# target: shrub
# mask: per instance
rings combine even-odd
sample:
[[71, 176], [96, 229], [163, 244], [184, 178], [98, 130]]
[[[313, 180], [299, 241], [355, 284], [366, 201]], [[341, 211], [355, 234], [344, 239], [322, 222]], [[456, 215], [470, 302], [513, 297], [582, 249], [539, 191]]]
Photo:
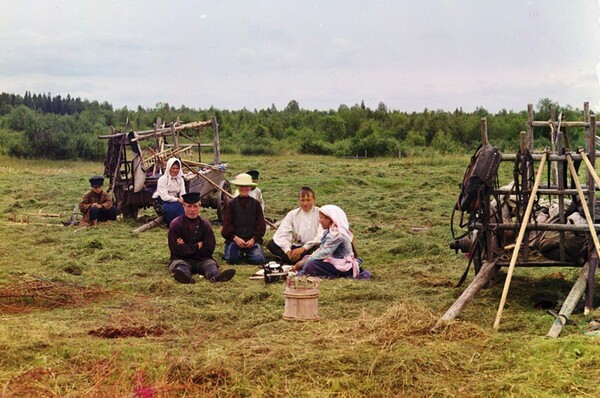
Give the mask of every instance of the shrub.
[[385, 137], [377, 133], [376, 134], [370, 135], [363, 139], [362, 139], [355, 144], [353, 149], [355, 154], [361, 155], [365, 154], [370, 157], [392, 155], [396, 154], [398, 150], [398, 142], [394, 139]]
[[3, 118], [3, 123], [8, 129], [19, 131], [23, 131], [35, 125], [36, 120], [35, 119], [36, 116], [34, 111], [27, 107], [23, 105], [21, 105], [8, 114]]
[[10, 138], [7, 144], [7, 153], [11, 156], [19, 157], [20, 158], [27, 157], [31, 156], [29, 152], [29, 148], [26, 139], [21, 135]]
[[333, 150], [333, 154], [336, 156], [341, 156], [339, 157], [348, 156], [352, 156], [356, 154], [353, 151], [354, 144], [351, 139], [343, 139], [345, 140], [336, 141], [333, 145], [332, 143]]
[[274, 148], [273, 144], [269, 139], [265, 138], [257, 138], [253, 140], [247, 140], [244, 144], [240, 145], [240, 153], [244, 155], [273, 155], [277, 153], [276, 149]]
[[316, 140], [312, 141], [308, 140], [303, 140], [300, 145], [300, 152], [304, 154], [310, 154], [329, 155], [333, 154], [334, 150], [332, 144], [321, 140]]
[[431, 142], [431, 147], [440, 153], [444, 154], [451, 153], [456, 153], [460, 152], [459, 146], [449, 134], [442, 130], [438, 130], [434, 136]]
[[418, 146], [410, 145], [407, 141], [399, 143], [396, 155], [397, 156], [399, 151], [402, 157], [410, 157], [421, 156], [427, 153], [428, 148], [424, 146]]
[[407, 135], [406, 139], [406, 143], [410, 146], [425, 146], [426, 142], [426, 138], [424, 134], [422, 134], [419, 132], [414, 130], [410, 130]]

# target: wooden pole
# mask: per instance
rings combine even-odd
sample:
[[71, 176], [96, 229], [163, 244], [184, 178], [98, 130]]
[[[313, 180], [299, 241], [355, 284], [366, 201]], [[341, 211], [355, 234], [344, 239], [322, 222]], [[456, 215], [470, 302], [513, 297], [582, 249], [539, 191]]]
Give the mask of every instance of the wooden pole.
[[455, 302], [437, 322], [432, 331], [436, 330], [446, 322], [454, 320], [471, 301], [478, 292], [497, 274], [499, 267], [496, 266], [496, 260], [491, 261], [489, 262], [484, 260], [482, 267], [471, 283], [463, 292]]
[[[587, 205], [587, 201], [584, 194], [576, 171], [574, 166], [573, 161], [570, 156], [567, 156], [568, 165], [573, 179], [575, 183], [581, 203], [581, 207], [583, 208], [586, 220], [587, 221], [592, 238], [597, 251], [600, 255], [600, 243], [594, 228], [594, 222], [591, 216], [589, 209]], [[594, 170], [594, 174], [597, 176]]]
[[[589, 226], [587, 225], [561, 224], [548, 224], [531, 222], [526, 225], [527, 230], [536, 231], [551, 231], [566, 232], [568, 231], [573, 232], [581, 232], [585, 233], [589, 231]], [[489, 223], [488, 227], [492, 229], [503, 230], [514, 230], [515, 226], [514, 223]], [[484, 223], [480, 222], [476, 222], [472, 225], [477, 228], [483, 228]], [[600, 224], [595, 224], [593, 228], [600, 231]]]
[[[565, 189], [566, 177], [565, 162], [555, 162], [555, 164], [558, 164], [557, 171], [558, 169], [558, 184], [557, 186], [559, 190]], [[565, 196], [559, 193], [558, 198], [558, 202], [559, 218], [560, 224], [566, 224], [565, 211]], [[565, 234], [561, 232], [559, 235], [560, 261], [565, 261], [566, 257], [565, 250]], [[564, 149], [562, 132], [558, 131], [557, 136], [557, 150], [559, 154], [564, 155], [566, 160], [566, 155]]]
[[220, 164], [220, 145], [219, 136], [218, 123], [214, 115], [211, 119], [212, 126], [213, 130], [213, 144], [214, 164], [216, 165]]
[[585, 287], [590, 264], [586, 262], [583, 267], [579, 276], [566, 299], [564, 301], [559, 314], [559, 319], [555, 319], [553, 324], [546, 336], [552, 338], [557, 338], [560, 333], [569, 316], [571, 315], [580, 298], [582, 297]]
[[503, 310], [505, 304], [513, 273], [518, 256], [520, 247], [523, 241], [528, 221], [530, 218], [533, 206], [536, 196], [536, 192], [539, 186], [543, 172], [546, 159], [547, 151], [545, 151], [542, 157], [528, 203], [522, 222], [509, 267], [501, 300], [494, 324], [494, 330], [498, 329]]
[[[550, 137], [552, 153], [560, 153], [557, 149], [558, 132], [554, 128], [556, 120], [556, 111], [554, 107], [552, 107], [550, 116], [551, 120], [550, 127]], [[551, 173], [552, 171], [551, 180], [551, 184], [555, 186], [557, 185], [558, 171], [558, 164], [555, 162], [551, 162]]]
[[528, 104], [527, 108], [528, 112], [527, 133], [528, 147], [531, 152], [533, 152], [534, 143], [533, 132], [534, 121], [533, 119], [534, 117], [533, 104]]
[[[595, 169], [596, 155], [595, 145], [596, 129], [596, 115], [590, 115], [590, 125], [589, 129], [590, 131], [589, 135], [590, 135], [587, 146], [587, 150], [590, 154], [589, 159], [591, 166], [590, 172]], [[592, 184], [588, 178], [588, 189], [590, 189], [590, 203], [592, 218], [596, 219], [595, 210], [595, 187], [593, 183]], [[598, 184], [597, 187], [600, 187]]]
[[521, 131], [520, 134], [520, 153], [521, 155], [525, 155], [527, 148], [527, 134], [525, 131]]
[[190, 163], [189, 164], [194, 166], [206, 168], [217, 171], [222, 171], [222, 169], [216, 166], [201, 162], [197, 162], [189, 160], [186, 160], [186, 163]]
[[585, 153], [584, 149], [580, 147], [578, 150], [588, 169], [591, 176], [597, 185], [600, 186], [600, 179], [589, 159]]
[[[596, 186], [600, 186], [595, 182], [598, 176], [595, 171], [596, 151], [596, 115], [590, 115], [589, 110], [589, 103], [584, 102], [584, 121], [588, 121], [589, 123], [585, 130], [586, 136], [586, 150], [590, 155], [586, 165], [587, 170], [586, 179], [588, 187], [588, 204], [591, 216], [594, 221], [596, 220], [595, 207], [595, 190]], [[588, 257], [590, 260], [590, 269], [588, 275], [585, 302], [585, 308], [593, 309], [594, 303], [595, 272], [596, 273], [598, 261], [598, 255], [594, 255], [594, 249], [588, 239]], [[596, 178], [592, 177], [596, 174]]]
[[[155, 124], [156, 128], [149, 130], [140, 131], [136, 132], [138, 139], [142, 138], [146, 138], [150, 136], [170, 136], [173, 132], [171, 127], [162, 127], [162, 123], [159, 118]], [[197, 122], [193, 122], [185, 124], [180, 124], [175, 127], [175, 131], [182, 131], [180, 130], [199, 128], [210, 126], [212, 122], [210, 121], [201, 121]], [[121, 136], [124, 133], [117, 133], [117, 135], [113, 132], [109, 135], [102, 135], [97, 138], [104, 139]]]
[[484, 146], [489, 145], [488, 134], [487, 123], [487, 119], [483, 116], [480, 120], [480, 125], [482, 140], [482, 145]]
[[171, 124], [170, 129], [171, 127], [171, 135], [173, 136], [174, 142], [174, 146], [177, 151], [179, 148], [179, 139], [178, 132], [174, 124]]
[[164, 216], [160, 216], [153, 220], [152, 220], [145, 224], [133, 230], [133, 233], [140, 233], [153, 228], [162, 224], [164, 220]]
[[[522, 203], [529, 202], [530, 197], [531, 197], [528, 193], [530, 186], [529, 187], [530, 179], [529, 181], [530, 173], [530, 161], [528, 155], [528, 148], [523, 146], [523, 142], [521, 140], [520, 144], [521, 156], [521, 191]], [[523, 239], [523, 243], [520, 249], [517, 246], [517, 250], [523, 249], [523, 257], [524, 261], [528, 261], [530, 235], [527, 230]], [[527, 224], [528, 220], [522, 220]], [[531, 161], [531, 166], [533, 166], [533, 161]]]
[[219, 191], [225, 194], [231, 198], [235, 197], [234, 196], [234, 195], [220, 187], [220, 186], [207, 177], [190, 167], [185, 160], [180, 162], [189, 170], [196, 175], [203, 178], [204, 179], [212, 186]]
[[62, 215], [62, 213], [42, 213], [40, 209], [38, 212], [39, 213], [24, 213], [28, 216], [35, 216], [53, 218], [60, 218]]
[[[517, 154], [511, 154], [501, 153], [501, 161], [505, 162], [506, 161], [514, 162], [516, 158]], [[549, 153], [547, 157], [547, 161], [566, 161], [564, 155], [557, 155]], [[537, 153], [533, 152], [535, 153], [530, 153], [531, 158], [536, 161], [540, 160], [542, 156], [542, 153]], [[573, 153], [572, 156], [573, 160], [579, 160], [582, 158], [577, 154]], [[600, 136], [599, 138], [599, 145], [600, 143]]]
[[[593, 240], [596, 251], [600, 256], [600, 243], [597, 235], [594, 228], [594, 222], [591, 216], [584, 193], [581, 189], [581, 185], [571, 157], [567, 156], [568, 165], [573, 179], [578, 190], [578, 193], [582, 208], [583, 208], [586, 220], [588, 224], [590, 230], [590, 234]], [[588, 315], [591, 309], [586, 306], [584, 310], [584, 315]], [[593, 289], [593, 285], [588, 287]], [[591, 303], [588, 305], [592, 305]]]
[[594, 295], [595, 275], [598, 263], [598, 256], [597, 252], [592, 251], [590, 257], [590, 266], [586, 282], [586, 294], [584, 302], [584, 315], [589, 315], [594, 306]]

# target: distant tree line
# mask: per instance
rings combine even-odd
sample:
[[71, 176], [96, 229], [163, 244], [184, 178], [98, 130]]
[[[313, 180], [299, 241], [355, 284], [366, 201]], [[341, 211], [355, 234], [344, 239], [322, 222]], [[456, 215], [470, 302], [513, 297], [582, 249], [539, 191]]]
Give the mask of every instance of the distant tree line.
[[59, 95], [52, 97], [51, 93], [45, 94], [31, 94], [28, 90], [24, 96], [6, 93], [0, 93], [0, 116], [9, 113], [13, 109], [21, 105], [23, 105], [31, 109], [40, 111], [43, 113], [51, 113], [61, 115], [71, 115], [79, 113], [90, 107], [100, 107], [112, 111], [112, 106], [106, 102], [100, 104], [79, 98], [73, 98], [68, 94], [64, 99]]
[[[279, 110], [273, 105], [267, 109], [253, 110], [194, 109], [183, 106], [176, 108], [166, 103], [158, 103], [154, 108], [114, 109], [109, 103], [45, 94], [32, 94], [26, 91], [25, 96], [6, 93], [0, 94], [0, 152], [14, 156], [35, 158], [100, 160], [104, 157], [106, 141], [98, 139], [98, 135], [107, 134], [112, 125], [118, 130], [126, 129], [143, 130], [150, 129], [157, 118], [170, 122], [180, 119], [183, 123], [216, 117], [219, 125], [222, 152], [264, 155], [289, 153], [320, 154], [340, 156], [411, 156], [433, 151], [439, 153], [457, 153], [472, 152], [480, 143], [480, 118], [487, 117], [490, 142], [501, 149], [513, 152], [518, 148], [519, 132], [526, 129], [527, 110], [517, 112], [504, 110], [493, 114], [481, 107], [472, 112], [465, 112], [460, 108], [450, 111], [424, 109], [421, 113], [390, 110], [382, 101], [376, 109], [371, 109], [362, 102], [352, 106], [340, 105], [337, 110], [304, 110], [296, 100], [291, 100], [283, 110]], [[536, 103], [536, 120], [549, 120], [551, 108], [563, 113], [568, 120], [582, 120], [582, 111], [568, 106], [562, 106], [546, 98]], [[548, 144], [547, 129], [536, 128], [534, 134], [539, 145]], [[571, 129], [571, 144], [583, 141], [583, 130]]]

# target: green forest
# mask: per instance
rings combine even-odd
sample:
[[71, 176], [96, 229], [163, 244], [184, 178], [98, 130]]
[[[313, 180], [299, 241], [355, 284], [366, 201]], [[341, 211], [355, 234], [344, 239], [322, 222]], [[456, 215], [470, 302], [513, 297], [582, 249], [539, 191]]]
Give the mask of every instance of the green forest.
[[[422, 155], [427, 151], [438, 153], [470, 153], [480, 144], [480, 118], [487, 118], [490, 143], [512, 153], [518, 148], [519, 132], [526, 129], [527, 103], [523, 103], [523, 110], [518, 112], [503, 110], [493, 115], [481, 106], [469, 114], [458, 108], [452, 111], [424, 109], [421, 113], [390, 109], [381, 101], [375, 110], [365, 106], [364, 102], [350, 106], [341, 103], [336, 110], [304, 110], [296, 100], [290, 100], [285, 109], [279, 110], [273, 105], [267, 109], [242, 110], [196, 109], [183, 106], [177, 108], [165, 103], [156, 104], [155, 108], [116, 109], [109, 103], [76, 98], [26, 92], [24, 96], [7, 93], [0, 94], [0, 153], [16, 157], [76, 160], [100, 160], [104, 157], [106, 141], [97, 139], [98, 135], [109, 134], [111, 125], [117, 130], [150, 130], [157, 117], [166, 122], [174, 122], [178, 118], [182, 123], [205, 120], [215, 117], [218, 121], [222, 153], [234, 153], [258, 155], [277, 155], [289, 153], [317, 154], [339, 156], [393, 157]], [[583, 120], [583, 111], [570, 105], [562, 106], [548, 98], [538, 100], [534, 107], [536, 120], [549, 120], [552, 108], [569, 120]], [[549, 142], [546, 129], [539, 128], [534, 134], [537, 145], [542, 146]], [[575, 129], [568, 132], [576, 145], [583, 142], [583, 132]]]

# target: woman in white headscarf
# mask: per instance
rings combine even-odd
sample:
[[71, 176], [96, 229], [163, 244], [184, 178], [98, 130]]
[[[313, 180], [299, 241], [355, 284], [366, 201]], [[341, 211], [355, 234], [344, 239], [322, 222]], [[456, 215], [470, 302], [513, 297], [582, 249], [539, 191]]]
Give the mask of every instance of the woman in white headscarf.
[[329, 278], [344, 277], [348, 277], [362, 279], [370, 279], [371, 275], [368, 271], [364, 270], [360, 267], [361, 260], [356, 257], [352, 243], [353, 237], [346, 214], [342, 209], [334, 205], [324, 205], [319, 210], [319, 221], [325, 232], [324, 233], [319, 248], [311, 255], [305, 257], [294, 265], [293, 270], [298, 271], [297, 275], [309, 275]]
[[172, 220], [179, 216], [184, 214], [183, 205], [183, 200], [182, 196], [186, 193], [185, 184], [181, 167], [181, 162], [176, 158], [170, 158], [167, 162], [165, 173], [158, 179], [156, 191], [153, 195], [155, 199], [160, 198], [162, 201], [162, 214], [168, 226]]

